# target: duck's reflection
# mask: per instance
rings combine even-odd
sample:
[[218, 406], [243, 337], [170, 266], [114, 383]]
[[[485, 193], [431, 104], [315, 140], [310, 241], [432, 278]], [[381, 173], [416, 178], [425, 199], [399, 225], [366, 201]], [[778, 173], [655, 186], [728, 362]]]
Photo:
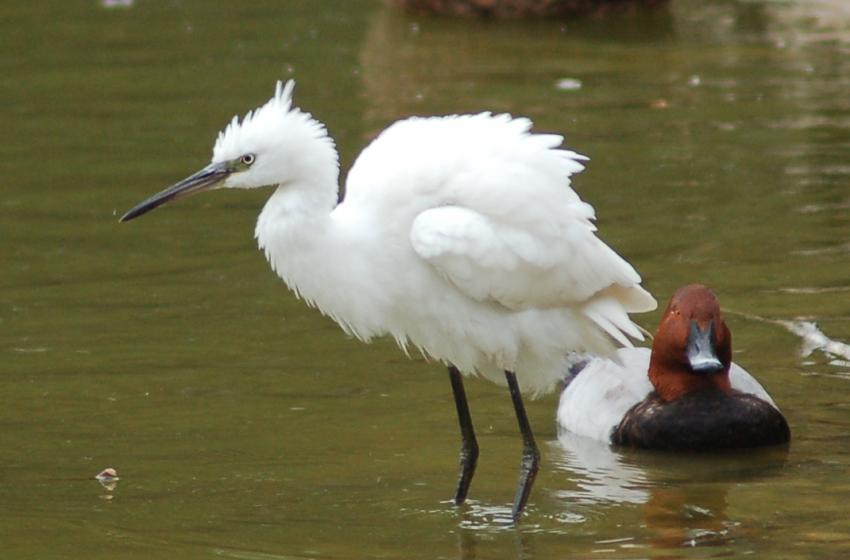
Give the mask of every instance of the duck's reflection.
[[649, 538], [649, 542], [653, 547], [666, 548], [691, 547], [699, 545], [720, 545], [731, 541], [736, 523], [728, 518], [726, 514], [728, 488], [732, 485], [727, 483], [725, 492], [703, 492], [687, 486], [654, 489], [650, 494], [650, 498], [643, 510], [643, 517], [652, 534]]
[[564, 431], [558, 436], [558, 445], [552, 445], [551, 454], [553, 466], [568, 473], [568, 481], [574, 483], [575, 487], [556, 491], [555, 495], [567, 502], [582, 504], [617, 503], [643, 504], [649, 501], [649, 482], [643, 469], [636, 465], [630, 464], [619, 454], [613, 451], [610, 447], [595, 440]]
[[752, 489], [765, 479], [778, 474], [787, 462], [788, 446], [779, 446], [724, 453], [682, 453], [641, 451], [616, 447], [564, 431], [549, 444], [545, 454], [547, 470], [555, 473], [555, 490], [550, 490], [548, 498], [557, 500], [559, 512], [539, 515], [532, 504], [528, 515], [518, 525], [512, 522], [509, 504], [494, 506], [471, 500], [459, 507], [458, 558], [466, 560], [488, 557], [498, 548], [500, 555], [518, 559], [535, 557], [539, 542], [549, 543], [552, 535], [563, 535], [568, 550], [607, 554], [620, 552], [647, 556], [647, 549], [674, 556], [685, 549], [708, 547], [714, 551], [731, 550], [737, 541], [754, 529], [746, 516]]
[[549, 449], [552, 468], [564, 472], [573, 484], [572, 488], [555, 491], [554, 496], [564, 501], [565, 507], [638, 505], [646, 529], [648, 546], [667, 549], [705, 545], [718, 546], [734, 540], [739, 523], [727, 515], [729, 491], [743, 483], [756, 481], [774, 475], [784, 466], [788, 451], [788, 446], [715, 454], [652, 452], [616, 449], [604, 443], [563, 431]]

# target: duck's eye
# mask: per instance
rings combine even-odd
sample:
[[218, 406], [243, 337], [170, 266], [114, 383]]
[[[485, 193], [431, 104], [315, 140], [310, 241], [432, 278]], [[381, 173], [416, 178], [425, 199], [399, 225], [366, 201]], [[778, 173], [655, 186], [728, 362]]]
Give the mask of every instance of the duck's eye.
[[249, 166], [253, 164], [255, 160], [255, 156], [256, 155], [248, 153], [250, 154], [246, 154], [241, 157], [241, 163], [247, 166]]

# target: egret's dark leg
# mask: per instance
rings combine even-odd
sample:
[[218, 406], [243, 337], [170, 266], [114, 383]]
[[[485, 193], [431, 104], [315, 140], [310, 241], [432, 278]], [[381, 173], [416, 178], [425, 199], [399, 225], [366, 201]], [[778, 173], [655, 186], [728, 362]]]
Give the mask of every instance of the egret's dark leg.
[[523, 441], [523, 450], [520, 471], [520, 478], [512, 509], [512, 516], [515, 522], [519, 518], [526, 504], [539, 467], [539, 461], [540, 457], [527, 416], [515, 374], [506, 370], [505, 373]]
[[455, 504], [460, 504], [464, 502], [476, 467], [479, 450], [470, 414], [461, 374], [455, 366], [448, 366], [449, 373], [453, 391], [462, 438], [462, 445], [460, 453], [460, 469], [457, 489], [454, 499]]

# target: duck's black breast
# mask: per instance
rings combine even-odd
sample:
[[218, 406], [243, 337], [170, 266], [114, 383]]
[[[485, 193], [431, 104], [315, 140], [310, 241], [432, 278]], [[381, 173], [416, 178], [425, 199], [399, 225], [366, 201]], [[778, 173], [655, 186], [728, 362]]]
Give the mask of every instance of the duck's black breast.
[[611, 439], [614, 444], [649, 449], [709, 450], [754, 447], [787, 443], [790, 439], [790, 430], [782, 413], [768, 403], [752, 395], [738, 392], [725, 393], [715, 389], [689, 394], [670, 402], [662, 401], [654, 392], [630, 409], [612, 433]]

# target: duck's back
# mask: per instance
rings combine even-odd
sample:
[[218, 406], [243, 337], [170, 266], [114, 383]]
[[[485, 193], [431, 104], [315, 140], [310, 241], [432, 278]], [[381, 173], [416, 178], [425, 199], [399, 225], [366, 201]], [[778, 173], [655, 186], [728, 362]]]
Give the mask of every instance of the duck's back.
[[613, 444], [649, 449], [672, 450], [708, 450], [746, 448], [787, 443], [790, 438], [789, 426], [779, 410], [764, 400], [754, 395], [735, 391], [728, 393], [712, 389], [689, 394], [672, 401], [664, 402], [654, 392], [630, 409], [612, 433], [611, 440]]
[[617, 350], [615, 360], [597, 357], [585, 362], [574, 364], [571, 375], [561, 395], [557, 413], [557, 419], [559, 427], [579, 435], [602, 441], [608, 442], [613, 428], [617, 426], [627, 411], [652, 391], [652, 386], [645, 373], [649, 362], [649, 348], [622, 348]]

